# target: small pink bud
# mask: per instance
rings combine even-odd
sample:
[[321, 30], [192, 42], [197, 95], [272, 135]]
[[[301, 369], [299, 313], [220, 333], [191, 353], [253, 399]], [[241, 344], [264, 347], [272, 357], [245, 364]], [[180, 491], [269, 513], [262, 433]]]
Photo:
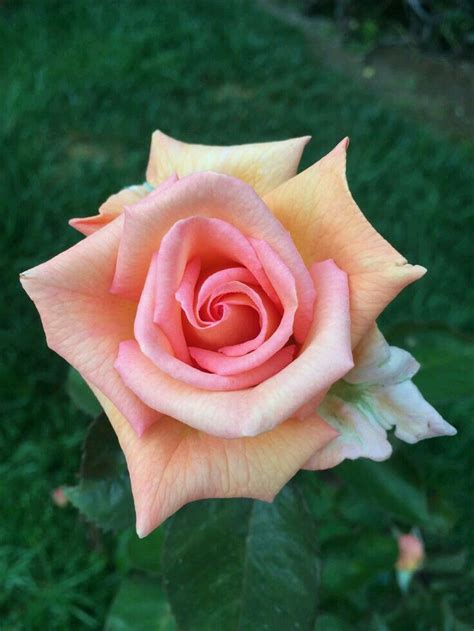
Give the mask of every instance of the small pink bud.
[[421, 567], [424, 559], [424, 546], [421, 537], [413, 531], [411, 533], [398, 536], [397, 540], [399, 549], [399, 553], [396, 566], [397, 581], [402, 592], [407, 592], [412, 579], [417, 570]]
[[398, 539], [399, 555], [396, 564], [396, 569], [402, 571], [409, 571], [413, 572], [420, 568], [424, 558], [424, 546], [422, 540], [413, 534], [403, 534]]
[[64, 507], [68, 504], [68, 499], [65, 494], [62, 487], [57, 487], [51, 494], [53, 502], [59, 507], [63, 508]]

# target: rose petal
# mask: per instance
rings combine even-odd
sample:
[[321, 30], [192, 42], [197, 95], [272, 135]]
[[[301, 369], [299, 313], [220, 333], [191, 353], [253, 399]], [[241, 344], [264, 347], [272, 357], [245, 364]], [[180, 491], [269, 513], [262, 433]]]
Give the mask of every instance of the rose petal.
[[[391, 445], [387, 438], [386, 429], [379, 423], [373, 420], [373, 415], [367, 413], [362, 409], [329, 394], [328, 394], [319, 408], [318, 413], [340, 434], [334, 441], [334, 445], [330, 445], [318, 451], [309, 459], [303, 468], [313, 470], [322, 470], [334, 467], [345, 459], [355, 460], [361, 457], [369, 458], [375, 461], [383, 461], [390, 457], [392, 450]], [[372, 410], [373, 414], [377, 415], [377, 403]]]
[[[155, 404], [160, 400], [160, 406], [167, 410], [170, 404], [168, 393], [161, 389], [165, 387], [171, 389], [180, 382], [183, 387], [182, 393], [186, 396], [187, 387], [195, 389], [197, 396], [201, 396], [203, 401], [198, 404], [206, 406], [204, 401], [211, 392], [243, 391], [256, 385], [268, 379], [279, 372], [293, 361], [296, 351], [295, 345], [285, 346], [266, 362], [251, 370], [236, 375], [224, 376], [206, 373], [175, 358], [166, 350], [166, 339], [157, 326], [156, 339], [153, 343], [155, 347], [154, 351], [150, 352], [151, 358], [145, 353], [135, 340], [129, 340], [121, 343], [115, 366], [125, 383], [131, 388], [141, 392]], [[141, 377], [143, 379], [149, 379], [151, 383], [138, 385], [135, 380]], [[199, 427], [203, 425], [208, 425], [208, 420], [204, 418], [196, 421]], [[214, 433], [221, 436], [220, 422]], [[177, 410], [180, 406], [179, 401], [170, 407]], [[154, 395], [149, 392], [150, 388], [156, 388]], [[154, 361], [159, 360], [160, 369]], [[224, 437], [230, 437], [224, 432]], [[163, 339], [159, 340], [160, 333]], [[144, 347], [148, 354], [149, 349]]]
[[367, 383], [382, 386], [393, 385], [412, 378], [418, 371], [420, 366], [413, 356], [405, 350], [389, 345], [381, 333], [377, 326], [373, 326], [363, 338], [354, 351], [354, 368], [343, 379], [349, 383], [356, 384]]
[[[86, 236], [87, 236], [100, 229], [119, 215], [123, 213], [125, 206], [134, 204], [150, 194], [153, 189], [147, 184], [141, 185], [133, 185], [125, 188], [117, 193], [112, 195], [100, 206], [98, 215], [82, 218], [75, 218], [70, 220], [68, 224]], [[155, 191], [160, 191], [162, 192], [174, 184], [178, 179], [176, 174], [172, 174], [169, 178], [156, 187]]]
[[114, 271], [114, 266], [123, 219], [119, 218], [103, 229], [45, 263], [25, 272], [21, 276], [22, 285], [38, 309], [47, 338], [48, 346], [60, 355], [82, 374], [84, 378], [104, 392], [133, 424], [137, 431], [142, 432], [159, 417], [159, 413], [149, 408], [125, 386], [113, 366], [119, 344], [133, 334], [133, 323], [136, 307], [134, 303], [110, 294], [108, 290]]
[[282, 487], [300, 468], [310, 454], [325, 445], [337, 435], [334, 430], [316, 416], [305, 421], [289, 420], [271, 431], [257, 437], [228, 440], [214, 437], [192, 429], [169, 417], [164, 417], [140, 438], [135, 434], [127, 421], [103, 394], [95, 390], [96, 395], [114, 427], [127, 460], [137, 516], [137, 533], [143, 538], [183, 505], [191, 501], [206, 498], [247, 497], [270, 501]]
[[229, 175], [238, 178], [252, 186], [258, 194], [263, 195], [296, 174], [303, 150], [310, 138], [310, 136], [282, 141], [231, 146], [211, 146], [185, 143], [174, 139], [157, 130], [153, 134], [146, 180], [154, 185], [166, 179], [174, 171], [181, 177], [197, 172], [210, 171]]
[[[189, 326], [185, 326], [185, 334], [188, 344], [194, 346], [222, 352], [230, 349], [229, 355], [242, 355], [254, 349], [262, 344], [268, 335], [268, 324], [267, 305], [271, 310], [270, 301], [264, 304], [264, 297], [257, 290], [246, 284], [238, 281], [225, 282], [219, 289], [212, 292], [209, 299], [213, 309], [220, 308], [221, 312], [220, 317], [201, 324], [197, 321], [198, 314], [194, 315], [194, 310], [191, 306], [192, 315], [188, 319]], [[222, 344], [229, 344], [228, 348]]]
[[[202, 283], [197, 292], [196, 288], [201, 266], [199, 259], [193, 259], [187, 266], [179, 288], [176, 294], [176, 298], [180, 303], [190, 325], [186, 331], [186, 337], [188, 344], [205, 348], [211, 348], [230, 356], [237, 356], [242, 355], [256, 348], [275, 331], [281, 316], [281, 305], [278, 311], [276, 306], [258, 284], [256, 277], [243, 267], [227, 268], [210, 275]], [[214, 297], [218, 297], [223, 288], [238, 287], [233, 283], [239, 283], [240, 291], [246, 293], [247, 297], [234, 295], [225, 299], [226, 304], [241, 304], [252, 305], [258, 313], [260, 330], [256, 336], [245, 343], [222, 346], [222, 344], [230, 344], [229, 340], [232, 336], [232, 327], [243, 323], [231, 321], [228, 317], [224, 322], [222, 316], [217, 319], [213, 315], [211, 307]], [[207, 320], [202, 320], [200, 313], [204, 308]]]
[[411, 444], [430, 437], [455, 434], [456, 430], [444, 420], [425, 399], [410, 379], [417, 372], [419, 365], [407, 351], [389, 346], [375, 325], [363, 338], [354, 352], [355, 366], [327, 395], [317, 413], [340, 432], [340, 436], [329, 446], [314, 455], [304, 467], [311, 469], [323, 469], [335, 466], [346, 458], [352, 459], [366, 457], [375, 460], [384, 460], [390, 456], [392, 449], [387, 437], [387, 431], [395, 427], [395, 436]]
[[[246, 267], [258, 281], [261, 286], [268, 289], [270, 293], [275, 293], [254, 250], [247, 238], [230, 224], [221, 220], [202, 217], [192, 217], [177, 222], [165, 236], [156, 255], [154, 276], [155, 282], [153, 302], [146, 302], [149, 306], [153, 303], [153, 312], [145, 311], [139, 306], [137, 321], [137, 339], [140, 343], [141, 330], [156, 323], [166, 335], [176, 356], [183, 361], [191, 363], [187, 345], [182, 326], [181, 309], [176, 297], [184, 275], [187, 263], [191, 259], [197, 258], [207, 266], [228, 265], [229, 260], [237, 262]], [[214, 244], [211, 248], [209, 242]]]
[[412, 444], [424, 439], [439, 436], [451, 436], [456, 434], [456, 429], [444, 420], [438, 412], [426, 401], [421, 393], [412, 381], [408, 380], [402, 383], [387, 387], [380, 391], [377, 402], [380, 407], [379, 412], [387, 424], [395, 426], [395, 437]]
[[[353, 367], [350, 340], [349, 300], [346, 275], [330, 261], [313, 265], [312, 274], [317, 292], [312, 328], [302, 352], [285, 368], [252, 389], [227, 392], [206, 392], [183, 382], [181, 373], [174, 379], [161, 370], [144, 355], [133, 341], [121, 344], [116, 366], [126, 384], [149, 406], [210, 434], [227, 438], [257, 435], [270, 429], [293, 415], [304, 403], [318, 395], [322, 398], [328, 388]], [[181, 362], [181, 367], [188, 372], [192, 367]], [[217, 379], [231, 379], [236, 377], [212, 376]], [[168, 355], [167, 361], [178, 361]], [[280, 353], [287, 351], [287, 346]]]
[[[290, 237], [251, 188], [239, 180], [215, 173], [198, 173], [182, 179], [157, 199], [150, 196], [126, 210], [124, 232], [120, 247], [113, 287], [114, 293], [139, 301], [153, 253], [159, 250], [166, 234], [173, 228], [177, 231], [176, 224], [182, 220], [192, 218], [196, 223], [199, 218], [217, 219], [231, 224], [244, 235], [250, 234], [255, 239], [267, 242], [290, 270], [295, 279], [298, 298], [298, 308], [295, 318], [295, 339], [300, 342], [304, 340], [311, 324], [314, 299], [314, 288], [310, 275]], [[188, 259], [184, 256], [179, 262], [178, 284], [181, 279]], [[171, 236], [168, 242], [171, 246]]]
[[365, 218], [351, 196], [345, 175], [347, 138], [317, 163], [265, 196], [264, 201], [289, 232], [308, 267], [315, 261], [333, 258], [338, 266], [348, 272], [351, 297], [352, 342], [354, 347], [382, 311], [404, 287], [422, 276], [426, 270], [419, 266], [412, 266], [378, 233]]
[[79, 218], [75, 218], [68, 221], [70, 225], [86, 236], [88, 236], [101, 228], [121, 214], [125, 205], [133, 204], [145, 197], [150, 193], [150, 188], [144, 185], [134, 185], [125, 188], [117, 193], [112, 195], [103, 203], [99, 209], [99, 214], [94, 216]]
[[87, 217], [70, 219], [68, 224], [82, 234], [88, 236], [99, 230], [112, 221], [118, 216], [115, 214], [104, 214], [106, 213]]
[[237, 374], [242, 371], [248, 371], [266, 361], [286, 344], [293, 332], [294, 318], [298, 305], [294, 278], [289, 270], [268, 244], [252, 239], [252, 243], [256, 249], [265, 272], [280, 299], [283, 306], [283, 314], [280, 322], [274, 334], [253, 351], [240, 357], [226, 356], [217, 352], [199, 348], [189, 348], [190, 355], [204, 368], [219, 375], [228, 375]]

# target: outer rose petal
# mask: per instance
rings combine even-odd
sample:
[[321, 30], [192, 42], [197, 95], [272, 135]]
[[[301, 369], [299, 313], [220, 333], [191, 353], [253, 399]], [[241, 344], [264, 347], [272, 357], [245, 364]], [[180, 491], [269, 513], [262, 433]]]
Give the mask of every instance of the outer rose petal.
[[334, 466], [346, 458], [353, 459], [365, 457], [375, 460], [384, 460], [390, 456], [392, 449], [387, 437], [387, 431], [395, 427], [395, 436], [411, 444], [430, 437], [456, 434], [456, 430], [442, 418], [430, 404], [425, 401], [421, 393], [411, 381], [411, 377], [417, 372], [419, 365], [409, 353], [396, 347], [390, 347], [375, 325], [364, 337], [354, 352], [355, 366], [326, 396], [318, 411], [323, 418], [340, 432], [339, 437], [312, 457], [304, 467], [311, 469], [326, 469]]
[[40, 314], [49, 347], [63, 357], [91, 383], [99, 388], [110, 397], [132, 423], [138, 432], [142, 432], [161, 415], [150, 409], [125, 386], [113, 366], [120, 342], [133, 336], [133, 326], [136, 304], [109, 293], [122, 226], [123, 218], [119, 218], [100, 231], [50, 260], [22, 274], [21, 279], [23, 287], [35, 304]]
[[365, 218], [351, 196], [345, 175], [347, 138], [317, 163], [265, 196], [264, 201], [288, 230], [308, 267], [315, 261], [333, 258], [337, 265], [349, 274], [351, 301], [352, 340], [354, 347], [382, 311], [404, 287], [422, 276], [426, 270], [419, 266], [411, 266], [371, 225]]
[[150, 155], [146, 176], [148, 182], [154, 185], [162, 181], [175, 172], [181, 177], [197, 172], [212, 171], [233, 176], [251, 185], [259, 195], [263, 195], [295, 175], [305, 146], [310, 139], [310, 136], [282, 141], [231, 146], [209, 146], [197, 144], [188, 144], [174, 139], [159, 131], [155, 131], [152, 136]]
[[125, 188], [117, 193], [112, 195], [103, 203], [99, 209], [99, 214], [94, 216], [79, 218], [74, 218], [69, 220], [69, 224], [83, 234], [87, 236], [98, 230], [114, 219], [123, 212], [124, 206], [134, 204], [148, 195], [151, 189], [144, 185], [134, 185]]
[[271, 431], [257, 437], [229, 440], [217, 438], [190, 428], [169, 417], [164, 417], [141, 437], [137, 436], [127, 421], [107, 398], [98, 389], [92, 388], [114, 427], [127, 460], [136, 512], [138, 536], [144, 537], [182, 506], [190, 501], [207, 498], [250, 497], [270, 502], [284, 484], [296, 473], [311, 454], [333, 440], [337, 433], [318, 417], [314, 416], [303, 421], [289, 420]]
[[391, 348], [375, 324], [368, 332], [354, 350], [354, 368], [343, 379], [349, 383], [354, 384], [369, 384], [381, 386], [395, 385], [410, 379], [418, 372], [420, 365], [410, 353], [397, 347]]
[[100, 206], [98, 215], [82, 218], [70, 219], [69, 224], [83, 234], [87, 236], [98, 230], [124, 212], [125, 206], [132, 205], [136, 203], [153, 192], [155, 196], [172, 186], [178, 179], [176, 174], [172, 174], [170, 177], [154, 189], [148, 184], [128, 186], [117, 193], [112, 195]]

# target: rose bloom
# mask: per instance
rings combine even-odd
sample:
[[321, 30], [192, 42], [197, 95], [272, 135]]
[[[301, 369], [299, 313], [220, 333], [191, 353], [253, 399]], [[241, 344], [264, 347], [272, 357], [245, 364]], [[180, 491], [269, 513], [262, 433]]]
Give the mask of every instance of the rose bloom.
[[[186, 502], [202, 498], [246, 496], [271, 501], [280, 488], [301, 468], [330, 468], [347, 457], [387, 458], [391, 452], [385, 430], [395, 426], [397, 436], [412, 442], [430, 436], [455, 432], [425, 401], [410, 380], [419, 367], [408, 353], [389, 347], [375, 326], [375, 319], [405, 286], [423, 276], [425, 268], [411, 265], [370, 226], [350, 195], [345, 175], [347, 139], [313, 166], [295, 175], [307, 137], [278, 142], [221, 147], [185, 144], [155, 131], [144, 185], [125, 188], [102, 204], [98, 215], [70, 222], [87, 237], [68, 250], [22, 275], [21, 283], [38, 308], [49, 345], [81, 373], [95, 393], [115, 429], [128, 463], [137, 516], [137, 532], [143, 537]], [[346, 386], [364, 394], [364, 406], [345, 401], [344, 390], [327, 391], [344, 376]]]

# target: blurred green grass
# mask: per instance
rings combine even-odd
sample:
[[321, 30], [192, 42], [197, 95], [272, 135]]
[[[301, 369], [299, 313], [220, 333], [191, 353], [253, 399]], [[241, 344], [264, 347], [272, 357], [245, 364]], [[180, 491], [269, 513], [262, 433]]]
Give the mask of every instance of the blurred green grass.
[[[345, 135], [350, 135], [349, 178], [353, 194], [370, 220], [409, 260], [427, 266], [429, 274], [395, 301], [382, 318], [383, 325], [409, 320], [440, 321], [468, 332], [473, 330], [472, 243], [472, 168], [474, 152], [473, 144], [450, 141], [443, 134], [423, 128], [367, 93], [358, 84], [314, 64], [299, 33], [264, 13], [256, 3], [236, 0], [151, 2], [77, 0], [72, 3], [51, 0], [47, 2], [7, 2], [0, 6], [0, 33], [3, 49], [0, 58], [2, 202], [1, 258], [4, 306], [8, 321], [1, 329], [3, 356], [1, 364], [2, 406], [0, 494], [4, 509], [0, 527], [0, 629], [40, 629], [99, 628], [117, 583], [113, 541], [85, 528], [73, 510], [54, 507], [49, 492], [60, 483], [73, 483], [79, 462], [79, 446], [87, 424], [66, 399], [63, 387], [67, 367], [47, 349], [36, 311], [19, 287], [16, 275], [77, 241], [78, 235], [65, 224], [70, 217], [93, 214], [104, 199], [123, 185], [142, 181], [151, 133], [156, 127], [187, 141], [226, 144], [312, 134], [314, 138], [304, 157], [304, 167], [328, 151]], [[461, 429], [458, 437], [409, 448], [409, 457], [427, 464], [426, 483], [455, 504], [459, 526], [453, 535], [458, 545], [472, 548], [472, 458], [473, 432], [463, 404], [441, 411]]]

